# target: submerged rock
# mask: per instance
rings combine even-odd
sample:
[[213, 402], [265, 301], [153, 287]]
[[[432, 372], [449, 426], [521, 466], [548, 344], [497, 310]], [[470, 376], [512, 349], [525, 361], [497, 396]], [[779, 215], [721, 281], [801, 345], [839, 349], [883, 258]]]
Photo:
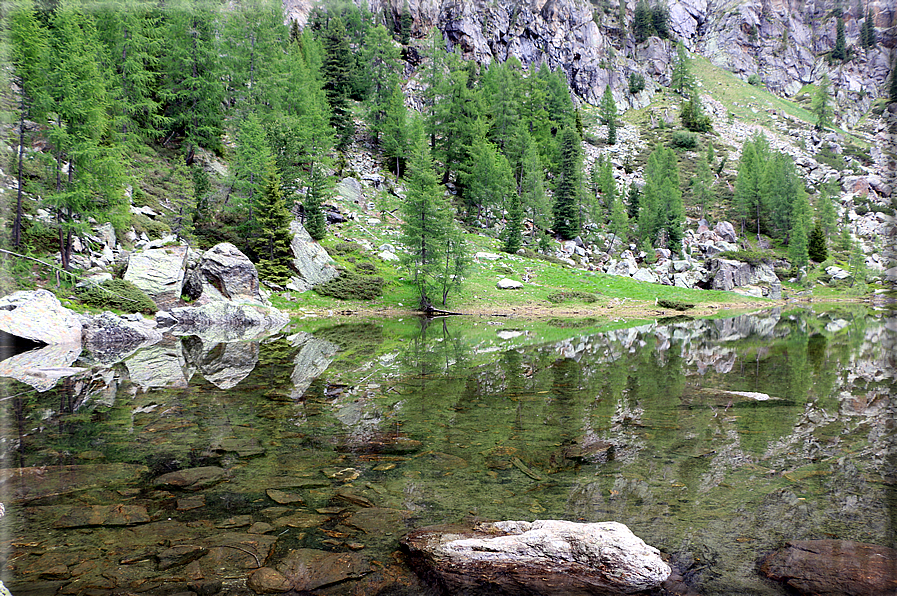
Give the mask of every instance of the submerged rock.
[[841, 540], [809, 540], [805, 541], [789, 541], [785, 547], [770, 554], [761, 562], [761, 572], [771, 579], [782, 582], [800, 594], [827, 596], [845, 595], [862, 596], [873, 596], [897, 593], [897, 550], [881, 546]]
[[332, 586], [350, 579], [357, 579], [369, 572], [369, 565], [361, 555], [354, 553], [335, 553], [312, 549], [302, 548], [291, 551], [284, 560], [274, 568], [263, 567], [255, 572], [248, 578], [247, 586], [257, 593], [265, 594], [286, 592], [292, 590], [303, 593], [327, 586]]
[[63, 307], [55, 295], [45, 289], [30, 291], [19, 291], [0, 298], [0, 330], [17, 337], [50, 345], [61, 344], [80, 344], [82, 332], [81, 321], [75, 313]]
[[214, 466], [205, 466], [171, 472], [158, 477], [154, 482], [155, 486], [170, 488], [178, 488], [183, 490], [194, 491], [199, 490], [213, 486], [224, 480], [226, 476], [226, 471], [222, 468]]
[[535, 522], [509, 521], [480, 524], [474, 527], [434, 526], [411, 532], [400, 541], [420, 573], [435, 578], [449, 593], [469, 593], [478, 591], [511, 595], [562, 594], [566, 596], [616, 594], [630, 594], [658, 587], [671, 574], [671, 569], [661, 558], [658, 550], [646, 544], [624, 525], [616, 522], [580, 523], [557, 520], [540, 520]]

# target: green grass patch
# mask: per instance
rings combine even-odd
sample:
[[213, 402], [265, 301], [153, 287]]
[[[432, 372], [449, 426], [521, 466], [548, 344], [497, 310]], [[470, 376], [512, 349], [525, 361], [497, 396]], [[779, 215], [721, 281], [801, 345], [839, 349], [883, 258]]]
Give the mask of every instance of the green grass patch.
[[746, 263], [756, 267], [764, 263], [770, 263], [776, 257], [769, 253], [760, 251], [738, 250], [733, 251], [722, 251], [717, 257], [725, 259], [734, 260]]
[[321, 295], [343, 300], [355, 300], [368, 301], [382, 296], [385, 280], [381, 277], [356, 273], [343, 269], [338, 277], [316, 287], [314, 291]]
[[114, 279], [108, 281], [78, 289], [75, 296], [83, 305], [100, 309], [152, 315], [158, 310], [154, 302], [139, 288], [132, 283], [121, 279]]

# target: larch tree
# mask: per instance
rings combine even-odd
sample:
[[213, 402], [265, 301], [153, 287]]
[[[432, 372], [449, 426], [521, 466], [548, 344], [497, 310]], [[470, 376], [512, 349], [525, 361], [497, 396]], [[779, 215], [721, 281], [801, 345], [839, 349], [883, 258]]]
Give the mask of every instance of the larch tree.
[[684, 45], [681, 40], [676, 43], [676, 56], [672, 63], [674, 63], [671, 80], [671, 86], [672, 90], [681, 95], [688, 93], [693, 93], [694, 82], [690, 72], [690, 62]]
[[832, 126], [833, 111], [831, 104], [831, 83], [827, 74], [824, 74], [818, 83], [817, 88], [812, 101], [812, 110], [817, 119], [815, 126], [816, 130], [822, 131]]
[[607, 144], [612, 145], [616, 144], [617, 136], [616, 130], [617, 126], [617, 108], [612, 93], [611, 86], [609, 83], [605, 88], [601, 101], [599, 109], [601, 123], [608, 127], [607, 138]]
[[839, 17], [836, 21], [836, 39], [834, 47], [831, 54], [831, 58], [836, 60], [843, 61], [847, 59], [848, 52], [847, 51], [845, 35], [844, 23], [843, 19]]
[[42, 28], [30, 1], [24, 0], [13, 6], [9, 15], [9, 33], [11, 44], [11, 60], [13, 79], [18, 87], [18, 117], [16, 159], [16, 171], [17, 181], [16, 204], [12, 236], [13, 247], [18, 248], [21, 241], [23, 206], [23, 197], [25, 185], [24, 166], [26, 135], [26, 120], [41, 120], [43, 112], [48, 106], [46, 73], [48, 69], [49, 49], [47, 42], [47, 32]]
[[806, 196], [802, 196], [796, 200], [793, 209], [791, 229], [789, 237], [788, 252], [792, 267], [795, 272], [799, 271], [807, 266], [809, 262], [808, 241], [811, 218], [811, 209]]
[[545, 177], [544, 168], [539, 156], [539, 151], [533, 142], [526, 142], [521, 168], [520, 196], [524, 213], [530, 220], [532, 225], [531, 232], [531, 240], [534, 240], [538, 230], [544, 231], [551, 225], [549, 217], [550, 207], [545, 188]]
[[384, 124], [388, 116], [392, 93], [401, 70], [400, 65], [400, 53], [389, 34], [381, 24], [368, 31], [362, 51], [362, 60], [370, 85], [366, 103], [368, 121], [375, 138], [379, 140], [383, 131]]

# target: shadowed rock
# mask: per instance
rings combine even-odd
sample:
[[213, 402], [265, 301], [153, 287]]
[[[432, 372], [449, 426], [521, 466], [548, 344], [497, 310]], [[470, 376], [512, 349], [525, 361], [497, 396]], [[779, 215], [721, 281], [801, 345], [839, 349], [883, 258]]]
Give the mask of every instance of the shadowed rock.
[[788, 541], [786, 547], [772, 553], [764, 559], [761, 565], [761, 572], [771, 579], [782, 582], [800, 594], [827, 596], [845, 595], [858, 596], [877, 596], [897, 593], [897, 550], [875, 545], [839, 540]]
[[81, 321], [75, 313], [63, 307], [57, 298], [49, 291], [40, 289], [32, 291], [19, 291], [0, 298], [0, 330], [14, 336], [50, 345], [61, 344], [80, 344], [82, 331]]
[[245, 301], [266, 304], [264, 297], [260, 294], [258, 273], [252, 262], [236, 247], [229, 243], [221, 243], [211, 248], [203, 254], [199, 264], [190, 274], [184, 283], [184, 293], [194, 299], [199, 305], [218, 300]]
[[587, 596], [617, 594], [632, 594], [657, 587], [672, 573], [656, 549], [647, 545], [622, 524], [614, 522], [584, 524], [557, 520], [545, 520], [536, 522], [509, 521], [479, 524], [475, 526], [435, 526], [411, 532], [400, 541], [420, 574], [432, 579], [447, 593], [521, 595], [544, 595]]
[[288, 289], [303, 292], [339, 276], [335, 262], [319, 244], [312, 239], [300, 222], [292, 220], [290, 228], [293, 235], [291, 249], [294, 257], [293, 266], [296, 272], [287, 285]]
[[87, 369], [71, 366], [77, 359], [81, 352], [80, 344], [58, 344], [45, 347], [12, 356], [0, 362], [0, 376], [12, 378], [31, 386], [40, 392], [45, 392], [53, 388], [61, 378], [72, 376], [83, 372]]

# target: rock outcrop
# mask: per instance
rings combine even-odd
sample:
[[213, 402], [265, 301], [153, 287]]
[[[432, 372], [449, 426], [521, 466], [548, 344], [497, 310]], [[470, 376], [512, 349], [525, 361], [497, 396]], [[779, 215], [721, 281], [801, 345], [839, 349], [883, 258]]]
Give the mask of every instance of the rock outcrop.
[[130, 256], [124, 278], [144, 291], [156, 304], [160, 310], [166, 310], [175, 306], [180, 302], [185, 277], [188, 254], [188, 247], [181, 245], [174, 245], [165, 247], [149, 249], [134, 253]]
[[82, 332], [81, 320], [73, 312], [63, 307], [55, 295], [45, 289], [30, 291], [19, 291], [0, 298], [0, 330], [13, 336], [44, 344], [75, 344], [80, 345]]
[[254, 265], [245, 254], [231, 243], [221, 243], [203, 253], [199, 263], [190, 273], [184, 284], [184, 294], [195, 300], [199, 306], [214, 301], [226, 300], [265, 303], [266, 301], [259, 291], [259, 277]]
[[413, 531], [400, 541], [421, 576], [434, 578], [450, 593], [464, 593], [488, 587], [495, 592], [508, 595], [564, 594], [570, 596], [604, 594], [629, 594], [659, 587], [672, 571], [661, 558], [659, 551], [643, 542], [624, 525], [616, 522], [582, 523], [554, 520], [541, 520], [536, 522], [510, 521], [480, 524], [473, 527], [435, 526]]
[[288, 284], [287, 288], [296, 291], [303, 292], [337, 277], [339, 274], [336, 268], [336, 263], [319, 244], [312, 239], [300, 222], [293, 220], [290, 225], [293, 236], [291, 247], [294, 257], [293, 264], [296, 274]]
[[167, 312], [157, 315], [157, 324], [164, 331], [176, 336], [196, 335], [208, 342], [228, 342], [253, 339], [276, 332], [289, 321], [289, 317], [275, 308], [253, 303], [240, 303], [228, 301], [216, 301], [200, 306], [175, 308]]
[[806, 541], [789, 541], [785, 547], [774, 552], [764, 559], [761, 565], [761, 572], [771, 579], [782, 582], [801, 595], [832, 596], [848, 594], [859, 596], [871, 596], [897, 593], [897, 550], [881, 546], [840, 540], [810, 540]]

